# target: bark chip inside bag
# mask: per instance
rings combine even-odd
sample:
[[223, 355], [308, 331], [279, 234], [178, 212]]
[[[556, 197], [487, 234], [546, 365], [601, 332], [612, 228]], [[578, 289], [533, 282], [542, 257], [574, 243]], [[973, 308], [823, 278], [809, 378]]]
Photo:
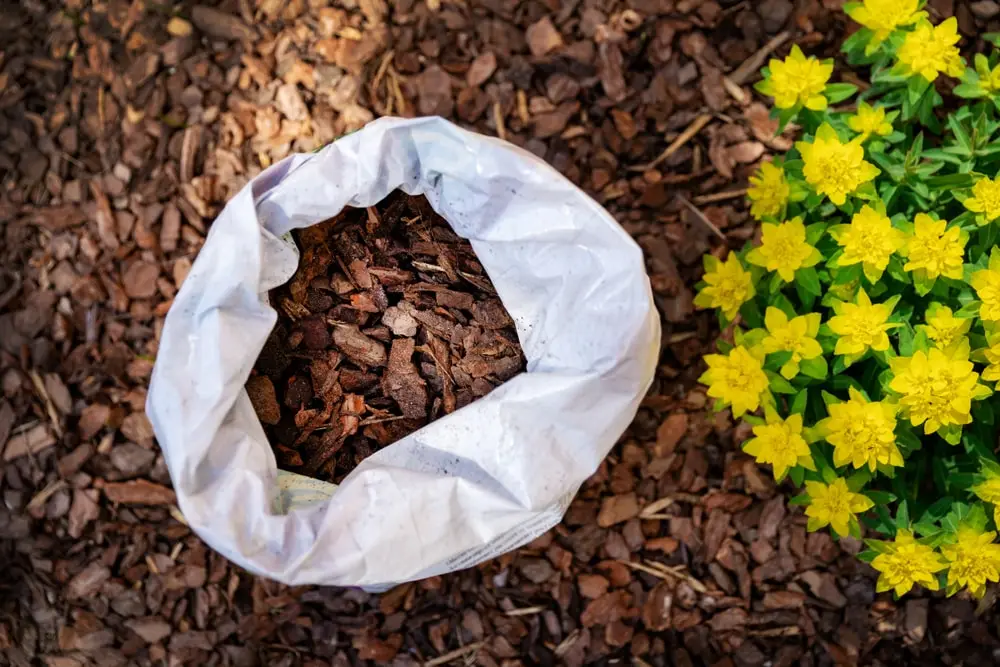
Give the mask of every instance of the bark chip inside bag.
[[312, 154], [291, 156], [260, 174], [229, 202], [214, 224], [165, 321], [147, 403], [185, 518], [200, 537], [231, 560], [255, 573], [290, 584], [356, 585], [375, 589], [467, 567], [525, 544], [557, 523], [580, 485], [593, 472], [632, 419], [652, 379], [659, 351], [659, 326], [639, 248], [603, 209], [544, 162], [506, 142], [468, 132], [438, 118], [407, 120], [385, 118]]

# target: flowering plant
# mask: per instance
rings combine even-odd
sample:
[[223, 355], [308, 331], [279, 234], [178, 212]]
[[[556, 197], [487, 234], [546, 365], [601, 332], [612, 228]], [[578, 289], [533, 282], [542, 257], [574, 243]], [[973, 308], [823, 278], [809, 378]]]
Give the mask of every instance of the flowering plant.
[[[1000, 249], [995, 247], [1000, 216], [1000, 72], [998, 57], [977, 55], [970, 69], [959, 53], [956, 19], [931, 24], [920, 0], [866, 0], [845, 4], [845, 12], [862, 26], [844, 44], [845, 61], [858, 70], [870, 69], [869, 86], [830, 82], [834, 64], [808, 56], [795, 46], [785, 60], [772, 59], [756, 89], [773, 98], [780, 129], [794, 121], [802, 137], [787, 154], [763, 165], [749, 183], [750, 212], [762, 225], [760, 241], [725, 257], [705, 256], [705, 277], [694, 303], [717, 310], [722, 325], [733, 333], [705, 358], [708, 368], [701, 378], [718, 410], [728, 408], [751, 425], [753, 434], [743, 450], [803, 491], [792, 502], [804, 505], [809, 530], [828, 529], [836, 536], [868, 537], [862, 557], [880, 573], [877, 589], [903, 595], [915, 586], [983, 596], [988, 585], [1000, 582], [1000, 464], [997, 459], [995, 382], [1000, 381]], [[938, 83], [957, 77], [946, 111]]]

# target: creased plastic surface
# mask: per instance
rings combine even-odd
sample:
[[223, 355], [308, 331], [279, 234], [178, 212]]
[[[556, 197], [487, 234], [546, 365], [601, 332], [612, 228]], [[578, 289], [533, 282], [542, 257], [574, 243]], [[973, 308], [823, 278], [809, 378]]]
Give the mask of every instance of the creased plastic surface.
[[[523, 544], [556, 524], [581, 483], [591, 474], [632, 419], [652, 377], [659, 350], [659, 327], [639, 248], [602, 208], [541, 160], [505, 142], [464, 131], [439, 118], [404, 120], [385, 118], [312, 154], [292, 156], [261, 174], [229, 202], [217, 220], [166, 318], [146, 407], [165, 456], [182, 511], [191, 527], [216, 550], [248, 570], [291, 584], [383, 586], [466, 567]], [[423, 195], [460, 235], [469, 239], [513, 318], [527, 359], [527, 370], [484, 397], [367, 458], [340, 486], [296, 487], [304, 478], [281, 473], [243, 387], [277, 316], [267, 301], [267, 291], [291, 278], [299, 256], [283, 234], [328, 219], [346, 206], [371, 206], [396, 189]]]

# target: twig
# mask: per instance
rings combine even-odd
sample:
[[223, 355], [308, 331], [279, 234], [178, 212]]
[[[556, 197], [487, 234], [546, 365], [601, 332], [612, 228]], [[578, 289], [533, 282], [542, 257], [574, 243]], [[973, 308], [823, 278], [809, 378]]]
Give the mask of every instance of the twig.
[[668, 574], [643, 564], [623, 560], [619, 560], [618, 562], [630, 568], [644, 572], [652, 576], [665, 580], [675, 578]]
[[546, 608], [543, 606], [533, 606], [529, 607], [509, 610], [505, 612], [506, 615], [512, 617], [534, 615], [543, 612]]
[[460, 648], [423, 663], [423, 667], [436, 667], [447, 663], [464, 655], [478, 651], [484, 644], [484, 642], [476, 642]]
[[554, 653], [556, 656], [561, 658], [573, 645], [579, 637], [581, 633], [580, 629], [575, 629], [566, 637], [562, 640], [558, 646], [554, 649]]
[[697, 219], [701, 222], [719, 238], [724, 242], [728, 242], [727, 238], [702, 212], [682, 195], [677, 195], [678, 200], [694, 214]]
[[392, 415], [394, 416], [382, 417], [371, 417], [366, 419], [359, 422], [359, 426], [363, 426], [405, 419], [406, 417], [402, 415]]
[[670, 497], [665, 497], [651, 503], [641, 510], [638, 518], [647, 519], [652, 515], [657, 514], [674, 503], [674, 498]]
[[698, 336], [697, 332], [689, 331], [691, 332], [681, 332], [672, 334], [666, 337], [665, 341], [669, 344], [675, 344]]
[[655, 561], [647, 561], [652, 568], [662, 571], [667, 574], [678, 578], [687, 581], [692, 588], [697, 592], [704, 594], [708, 592], [707, 587], [688, 573], [683, 565], [673, 566], [668, 566], [662, 563]]
[[744, 85], [751, 75], [759, 70], [770, 55], [774, 51], [790, 38], [791, 34], [789, 31], [783, 31], [773, 38], [759, 50], [744, 62], [727, 77], [736, 85]]
[[37, 392], [45, 404], [47, 413], [57, 437], [62, 438], [63, 432], [60, 418], [53, 401], [46, 388], [42, 379], [36, 371], [32, 369], [29, 374]]
[[188, 522], [177, 505], [170, 505], [168, 509], [170, 516], [183, 525], [188, 526]]
[[698, 205], [706, 204], [738, 198], [742, 197], [746, 195], [747, 189], [742, 189], [703, 195], [694, 198], [693, 202]]
[[748, 103], [750, 99], [748, 95], [743, 90], [741, 86], [732, 81], [729, 77], [725, 76], [722, 79], [723, 86], [727, 92], [738, 104], [743, 105]]
[[502, 110], [499, 102], [494, 102], [493, 109], [492, 109], [497, 135], [501, 140], [506, 140], [506, 134]]
[[67, 487], [66, 481], [62, 479], [57, 479], [49, 484], [40, 492], [31, 499], [25, 509], [30, 512], [41, 507], [57, 492]]
[[640, 172], [649, 170], [657, 166], [669, 157], [695, 136], [711, 121], [712, 117], [710, 114], [704, 114], [699, 116], [658, 156], [648, 164], [629, 167], [628, 171], [636, 171]]

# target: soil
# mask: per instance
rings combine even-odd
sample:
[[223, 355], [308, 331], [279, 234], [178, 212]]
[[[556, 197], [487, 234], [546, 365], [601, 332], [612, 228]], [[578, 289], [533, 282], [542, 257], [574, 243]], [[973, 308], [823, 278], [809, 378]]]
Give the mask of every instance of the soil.
[[246, 386], [250, 397], [283, 469], [338, 483], [367, 456], [483, 396], [526, 367], [513, 322], [468, 241], [458, 237], [423, 197], [409, 197], [398, 191], [369, 209], [348, 209], [339, 216], [295, 234], [302, 255], [299, 268], [287, 286], [272, 291], [270, 298], [280, 317]]
[[[727, 413], [713, 414], [696, 380], [718, 334], [712, 314], [693, 311], [692, 298], [704, 251], [722, 255], [757, 234], [742, 200], [748, 176], [762, 157], [789, 147], [792, 135], [774, 137], [764, 101], [751, 90], [759, 66], [797, 41], [808, 52], [831, 56], [849, 27], [837, 0], [525, 0], [228, 0], [203, 4], [141, 0], [9, 0], [0, 20], [0, 664], [58, 667], [149, 665], [302, 666], [375, 664], [824, 666], [829, 665], [992, 665], [1000, 656], [996, 613], [977, 614], [974, 601], [920, 592], [901, 601], [874, 592], [874, 572], [853, 557], [860, 544], [807, 533], [801, 510], [737, 446], [747, 434]], [[576, 497], [562, 524], [524, 548], [469, 570], [404, 585], [380, 595], [345, 589], [283, 587], [233, 567], [194, 536], [184, 522], [143, 406], [163, 318], [220, 208], [249, 178], [294, 151], [311, 151], [381, 114], [442, 116], [536, 152], [609, 209], [643, 248], [664, 327], [657, 378], [625, 436]], [[956, 14], [966, 50], [983, 48], [975, 35], [1000, 29], [1000, 4], [991, 0], [929, 0], [932, 19]]]

